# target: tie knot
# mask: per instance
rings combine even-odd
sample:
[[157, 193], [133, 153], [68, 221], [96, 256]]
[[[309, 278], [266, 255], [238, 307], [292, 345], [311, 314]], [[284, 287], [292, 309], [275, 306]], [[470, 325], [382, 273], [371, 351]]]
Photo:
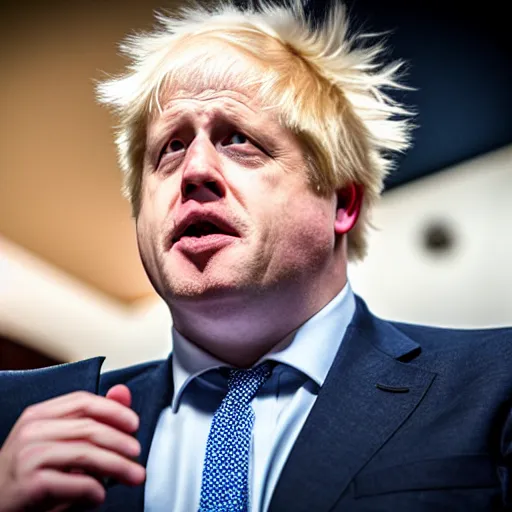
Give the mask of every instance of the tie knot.
[[266, 362], [250, 369], [230, 369], [228, 379], [229, 394], [233, 395], [237, 395], [237, 401], [249, 403], [271, 374], [271, 362]]

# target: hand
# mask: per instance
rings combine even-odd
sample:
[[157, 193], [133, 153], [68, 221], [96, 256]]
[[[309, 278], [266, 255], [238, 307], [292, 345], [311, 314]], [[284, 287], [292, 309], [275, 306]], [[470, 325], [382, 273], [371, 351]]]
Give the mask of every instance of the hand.
[[80, 391], [61, 396], [29, 407], [23, 412], [11, 431], [0, 451], [0, 512], [39, 511], [63, 510], [72, 505], [97, 506], [105, 500], [105, 491], [100, 478], [108, 477], [128, 485], [140, 485], [145, 479], [145, 469], [131, 459], [140, 455], [140, 443], [130, 435], [138, 429], [139, 419], [135, 412], [130, 409], [131, 397], [129, 389], [123, 385], [117, 385], [110, 389], [106, 398]]

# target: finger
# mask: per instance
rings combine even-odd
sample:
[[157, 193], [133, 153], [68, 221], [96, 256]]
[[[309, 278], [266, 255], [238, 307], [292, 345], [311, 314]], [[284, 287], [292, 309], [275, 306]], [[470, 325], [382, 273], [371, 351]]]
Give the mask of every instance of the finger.
[[80, 474], [64, 473], [50, 469], [40, 471], [30, 487], [30, 501], [38, 504], [37, 510], [44, 510], [53, 507], [59, 507], [55, 510], [65, 510], [63, 502], [69, 504], [78, 505], [97, 506], [105, 501], [106, 492], [101, 483], [90, 475]]
[[52, 508], [50, 512], [62, 512], [68, 510], [74, 504], [70, 503], [64, 503], [62, 504], [57, 506], [53, 508]]
[[145, 471], [142, 466], [111, 451], [97, 447], [88, 443], [78, 442], [71, 442], [67, 443], [42, 443], [28, 447], [22, 454], [23, 462], [22, 472], [31, 473], [41, 469], [59, 469], [63, 471], [80, 469], [99, 477], [109, 477], [128, 485], [139, 485], [145, 480]]
[[117, 402], [126, 407], [131, 407], [131, 393], [129, 389], [126, 385], [120, 385], [122, 384], [111, 387], [106, 395], [106, 398], [117, 401]]
[[98, 446], [118, 453], [127, 457], [137, 457], [140, 453], [141, 448], [139, 442], [132, 436], [114, 428], [90, 418], [63, 418], [65, 419], [47, 420], [42, 420], [33, 422], [26, 425], [19, 433], [19, 439], [22, 446], [28, 446], [29, 444], [62, 441], [88, 441]]
[[129, 408], [115, 401], [83, 391], [79, 391], [65, 395], [31, 406], [25, 410], [22, 416], [24, 421], [29, 421], [45, 419], [80, 417], [89, 417], [101, 422], [130, 433], [134, 432], [138, 429], [139, 421], [137, 414]]

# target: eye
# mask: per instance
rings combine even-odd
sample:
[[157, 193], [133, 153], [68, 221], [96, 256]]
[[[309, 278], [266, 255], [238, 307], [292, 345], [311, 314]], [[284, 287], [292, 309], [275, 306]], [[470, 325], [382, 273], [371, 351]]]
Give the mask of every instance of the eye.
[[178, 152], [185, 149], [185, 145], [183, 141], [179, 139], [171, 139], [165, 147], [163, 152], [165, 153], [169, 153]]
[[244, 134], [236, 132], [231, 135], [222, 141], [222, 146], [234, 145], [244, 144], [250, 141], [248, 139]]

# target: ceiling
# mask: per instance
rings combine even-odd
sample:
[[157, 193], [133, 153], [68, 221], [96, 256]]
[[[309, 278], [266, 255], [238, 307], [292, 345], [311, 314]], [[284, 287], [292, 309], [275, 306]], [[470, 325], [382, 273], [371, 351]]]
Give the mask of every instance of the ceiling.
[[[110, 116], [94, 101], [94, 81], [121, 69], [123, 62], [117, 55], [116, 44], [126, 33], [151, 26], [153, 9], [162, 7], [161, 1], [36, 1], [4, 2], [0, 10], [1, 57], [0, 106], [0, 234], [96, 290], [127, 304], [153, 294], [138, 257], [129, 206], [119, 193], [121, 179], [117, 168]], [[391, 188], [512, 142], [512, 88], [511, 55], [505, 45], [506, 31], [500, 27], [501, 16], [497, 2], [485, 2], [489, 14], [473, 11], [466, 5], [463, 12], [451, 13], [437, 3], [355, 0], [349, 3], [350, 12], [358, 25], [369, 31], [394, 30], [388, 37], [392, 56], [409, 61], [407, 82], [418, 90], [402, 94], [400, 99], [413, 106], [418, 113], [414, 148], [399, 160], [400, 166], [386, 185]], [[317, 15], [323, 11], [322, 3], [310, 4]]]

